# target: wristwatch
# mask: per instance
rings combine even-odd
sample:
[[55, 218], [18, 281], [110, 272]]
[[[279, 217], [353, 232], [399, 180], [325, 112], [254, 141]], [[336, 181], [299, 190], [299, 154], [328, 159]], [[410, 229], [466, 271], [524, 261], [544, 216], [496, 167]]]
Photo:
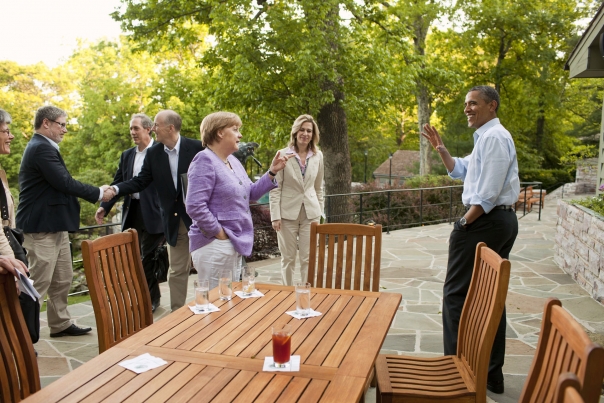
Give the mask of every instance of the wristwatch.
[[465, 217], [466, 216], [462, 216], [459, 221], [460, 225], [464, 227], [467, 225], [467, 221]]

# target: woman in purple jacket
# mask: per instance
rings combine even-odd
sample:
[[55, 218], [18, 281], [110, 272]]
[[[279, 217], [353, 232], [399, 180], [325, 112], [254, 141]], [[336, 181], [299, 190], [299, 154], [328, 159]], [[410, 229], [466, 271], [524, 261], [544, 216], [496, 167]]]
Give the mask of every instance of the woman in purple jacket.
[[186, 209], [193, 222], [189, 230], [190, 248], [192, 258], [200, 280], [209, 280], [211, 288], [217, 287], [220, 273], [225, 269], [232, 270], [234, 280], [239, 278], [241, 255], [248, 256], [252, 253], [253, 239], [253, 225], [249, 206], [250, 200], [256, 200], [269, 191], [277, 186], [274, 178], [277, 172], [283, 169], [290, 156], [281, 156], [277, 153], [268, 171], [257, 182], [252, 183], [240, 162], [231, 154], [238, 150], [238, 145], [242, 136], [239, 130], [242, 124], [241, 120], [236, 114], [228, 112], [217, 112], [204, 117], [200, 129], [202, 142], [206, 149], [198, 153], [191, 163], [188, 172], [188, 187], [186, 201]]

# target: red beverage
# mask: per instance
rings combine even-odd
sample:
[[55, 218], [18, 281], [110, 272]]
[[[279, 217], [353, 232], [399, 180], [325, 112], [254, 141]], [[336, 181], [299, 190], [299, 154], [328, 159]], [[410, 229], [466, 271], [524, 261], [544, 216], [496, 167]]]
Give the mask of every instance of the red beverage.
[[291, 355], [291, 336], [289, 332], [281, 331], [283, 332], [272, 333], [273, 354], [274, 364], [285, 364], [289, 363]]

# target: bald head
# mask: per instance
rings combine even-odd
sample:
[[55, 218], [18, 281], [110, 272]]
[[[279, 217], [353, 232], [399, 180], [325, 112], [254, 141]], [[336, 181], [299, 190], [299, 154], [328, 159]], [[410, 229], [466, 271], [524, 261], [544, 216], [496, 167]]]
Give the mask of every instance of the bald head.
[[180, 132], [182, 124], [182, 119], [179, 114], [172, 110], [163, 110], [157, 113], [155, 120], [156, 122], [158, 117], [162, 117], [161, 118], [165, 124], [173, 126], [176, 132]]
[[178, 141], [180, 129], [181, 129], [182, 121], [181, 117], [175, 112], [171, 110], [162, 110], [155, 116], [153, 130], [156, 134], [157, 141], [161, 142], [170, 149], [174, 148], [174, 147]]

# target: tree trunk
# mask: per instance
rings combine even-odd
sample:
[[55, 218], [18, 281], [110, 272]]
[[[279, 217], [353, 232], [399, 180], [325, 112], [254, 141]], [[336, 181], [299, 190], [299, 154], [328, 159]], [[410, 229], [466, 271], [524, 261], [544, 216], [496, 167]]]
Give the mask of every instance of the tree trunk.
[[[334, 101], [321, 107], [317, 118], [317, 122], [321, 135], [321, 147], [324, 154], [325, 190], [326, 195], [351, 193], [351, 166], [348, 140], [346, 111], [341, 107], [344, 96], [340, 91], [334, 90]], [[348, 197], [335, 197], [327, 199], [325, 204], [326, 214], [330, 217], [329, 222], [349, 222], [349, 217], [344, 214], [349, 213]]]
[[432, 148], [429, 142], [429, 140], [422, 136], [421, 133], [423, 125], [430, 122], [431, 110], [430, 103], [431, 103], [427, 87], [420, 79], [416, 83], [417, 93], [416, 97], [418, 106], [418, 119], [420, 142], [420, 175], [428, 175], [431, 173], [430, 158], [430, 152]]
[[416, 53], [420, 56], [420, 72], [416, 79], [416, 99], [418, 106], [418, 119], [420, 142], [420, 175], [427, 175], [431, 173], [430, 160], [430, 156], [431, 146], [428, 140], [421, 135], [422, 128], [424, 124], [429, 123], [431, 114], [431, 101], [428, 89], [425, 83], [425, 79], [421, 73], [425, 67], [425, 61], [423, 60], [425, 53], [426, 36], [432, 19], [426, 18], [420, 14], [415, 17], [413, 25], [414, 31], [414, 45]]

